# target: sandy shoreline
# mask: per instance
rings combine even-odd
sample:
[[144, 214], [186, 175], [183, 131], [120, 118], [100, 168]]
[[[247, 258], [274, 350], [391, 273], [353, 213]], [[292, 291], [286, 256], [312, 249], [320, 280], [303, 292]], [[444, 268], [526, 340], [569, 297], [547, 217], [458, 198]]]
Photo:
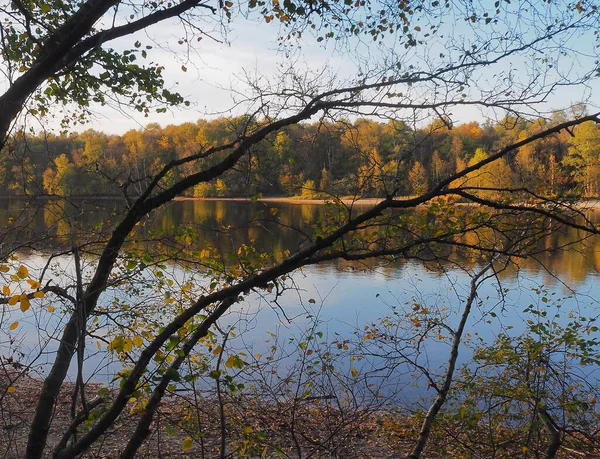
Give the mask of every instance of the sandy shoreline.
[[[386, 199], [382, 197], [376, 198], [356, 198], [346, 197], [339, 199], [305, 199], [297, 197], [264, 197], [257, 199], [250, 197], [190, 197], [180, 196], [174, 198], [173, 201], [226, 202], [251, 203], [251, 202], [274, 203], [280, 203], [296, 205], [322, 205], [328, 202], [340, 202], [348, 206], [372, 206], [377, 204]], [[600, 210], [600, 199], [586, 199], [586, 200], [567, 202], [572, 206], [582, 210]], [[67, 198], [75, 201], [116, 200], [121, 200], [123, 196], [102, 196], [74, 196]], [[0, 196], [0, 200], [30, 200], [33, 198], [26, 196]], [[64, 199], [64, 198], [46, 196], [41, 199], [56, 200]], [[407, 200], [415, 198], [414, 196], [401, 196], [396, 199]], [[454, 201], [454, 203], [460, 205], [478, 205], [473, 203], [463, 203]]]
[[[249, 203], [253, 202], [299, 204], [324, 205], [327, 201], [332, 203], [333, 199], [307, 199], [288, 197], [266, 197], [258, 199], [240, 197], [226, 198], [208, 198], [186, 197], [176, 197], [174, 201], [213, 201]], [[377, 204], [384, 200], [384, 198], [361, 198], [357, 199], [345, 198], [336, 200], [346, 205], [372, 206]], [[582, 210], [589, 209], [597, 210], [600, 209], [600, 199], [590, 199], [569, 203]], [[457, 202], [454, 204], [467, 205], [475, 205], [472, 203], [461, 203]], [[400, 197], [406, 199], [412, 199], [412, 196]]]
[[[175, 201], [215, 201], [248, 203], [253, 202], [274, 203], [297, 204], [303, 204], [322, 205], [328, 202], [333, 202], [333, 199], [305, 199], [289, 197], [268, 197], [257, 199], [239, 197], [241, 198], [206, 198], [184, 197], [177, 197]], [[357, 205], [368, 206], [375, 205], [382, 201], [385, 198], [363, 198], [361, 199], [346, 199], [334, 200], [337, 202], [341, 202], [347, 205]]]

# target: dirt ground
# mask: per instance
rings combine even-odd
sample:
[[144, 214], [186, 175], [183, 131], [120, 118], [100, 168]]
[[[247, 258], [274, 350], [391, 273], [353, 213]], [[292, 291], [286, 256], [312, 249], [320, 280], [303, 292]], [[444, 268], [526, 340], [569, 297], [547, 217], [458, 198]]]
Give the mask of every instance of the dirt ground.
[[[417, 436], [418, 423], [392, 413], [373, 410], [341, 413], [331, 408], [331, 404], [312, 404], [309, 409], [297, 404], [291, 417], [289, 405], [273, 406], [254, 401], [231, 400], [225, 406], [226, 424], [226, 458], [255, 458], [388, 459], [405, 457]], [[219, 458], [220, 438], [219, 405], [215, 399], [193, 399], [189, 394], [175, 395], [164, 400], [152, 426], [150, 435], [138, 452], [138, 458]], [[24, 456], [29, 427], [42, 384], [42, 380], [23, 375], [14, 381], [18, 373], [0, 372], [0, 459], [19, 459]], [[441, 431], [432, 436], [423, 459], [455, 458], [525, 458], [542, 457], [539, 451], [524, 451], [520, 446], [507, 444], [504, 449], [497, 449], [493, 456], [469, 445], [470, 441], [485, 443], [470, 432], [459, 432], [452, 426], [440, 426]], [[135, 428], [139, 415], [138, 405], [132, 404], [105, 435], [81, 458], [118, 458]], [[67, 383], [59, 396], [48, 441], [47, 458], [71, 423], [72, 394], [73, 384]], [[600, 454], [563, 445], [556, 459], [579, 458], [600, 458]], [[91, 382], [86, 389], [91, 403], [96, 392], [104, 387]], [[79, 435], [86, 429], [83, 423]]]
[[[382, 421], [366, 417], [346, 420], [332, 419], [324, 413], [318, 414], [298, 411], [297, 442], [303, 450], [302, 457], [329, 458], [391, 458], [403, 457], [408, 449], [410, 436], [403, 440], [395, 434], [386, 438], [375, 431], [380, 430]], [[200, 440], [196, 435], [190, 447], [184, 446], [187, 437], [185, 424], [180, 420], [189, 417], [188, 403], [182, 397], [170, 397], [163, 402], [158, 419], [153, 425], [151, 434], [140, 450], [137, 457], [144, 458], [219, 458], [220, 436], [218, 417], [218, 404], [213, 400], [203, 400], [199, 424], [203, 424], [203, 436]], [[282, 416], [277, 408], [258, 407], [250, 410], [247, 405], [232, 407], [226, 415], [237, 420], [247, 427], [236, 427], [233, 422], [228, 422], [226, 447], [229, 457], [300, 457], [295, 445], [286, 447], [267, 437], [277, 437], [278, 430], [283, 438], [290, 438], [290, 427], [287, 423], [288, 416]], [[30, 421], [33, 417], [36, 401], [42, 386], [41, 380], [24, 376], [13, 382], [12, 377], [0, 376], [0, 458], [16, 459], [24, 457]], [[91, 458], [117, 458], [135, 427], [139, 414], [132, 407], [89, 452], [80, 457]], [[71, 423], [71, 393], [73, 385], [68, 383], [60, 395], [56, 408], [48, 441], [50, 452]], [[251, 434], [263, 430], [267, 433], [258, 449], [250, 440]], [[102, 387], [98, 384], [90, 384], [87, 389], [91, 395]], [[179, 428], [173, 429], [165, 428], [166, 423]], [[301, 419], [307, 415], [312, 419]]]

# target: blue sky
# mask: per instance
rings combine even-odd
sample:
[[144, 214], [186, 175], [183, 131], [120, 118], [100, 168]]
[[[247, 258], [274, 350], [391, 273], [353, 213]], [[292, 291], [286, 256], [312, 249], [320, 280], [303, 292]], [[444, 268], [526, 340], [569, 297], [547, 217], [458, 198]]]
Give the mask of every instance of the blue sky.
[[[160, 63], [165, 69], [164, 75], [168, 87], [178, 91], [191, 102], [191, 106], [170, 110], [163, 114], [152, 114], [146, 118], [142, 114], [128, 112], [122, 113], [108, 107], [94, 108], [96, 115], [89, 125], [83, 126], [76, 130], [92, 128], [106, 132], [120, 134], [130, 129], [138, 129], [151, 122], [167, 125], [230, 114], [237, 115], [244, 113], [243, 107], [235, 104], [246, 91], [245, 74], [251, 74], [266, 83], [267, 78], [277, 80], [279, 72], [292, 62], [299, 71], [327, 69], [328, 75], [336, 75], [339, 80], [348, 80], [356, 77], [359, 66], [368, 66], [378, 61], [388, 49], [396, 50], [391, 39], [379, 45], [363, 41], [350, 42], [344, 53], [337, 49], [334, 41], [317, 43], [314, 37], [306, 34], [300, 49], [295, 51], [291, 57], [280, 50], [277, 41], [279, 26], [273, 22], [267, 25], [262, 18], [250, 20], [240, 16], [233, 19], [225, 38], [219, 42], [205, 38], [188, 54], [185, 45], [177, 44], [182, 35], [180, 26], [176, 23], [161, 24], [149, 30], [110, 45], [116, 48], [129, 46], [138, 39], [144, 44], [161, 43], [165, 49], [155, 47], [149, 54], [148, 60]], [[597, 104], [598, 82], [593, 82], [586, 86], [560, 87], [541, 105], [542, 110], [559, 109], [586, 100], [591, 109]], [[524, 70], [525, 61], [514, 57], [498, 66], [477, 73], [474, 78], [493, 88], [495, 75], [500, 71], [507, 71], [512, 65], [514, 72], [528, 78]], [[578, 38], [571, 43], [560, 43], [573, 50], [573, 56], [564, 56], [572, 66], [568, 71], [577, 72], [581, 66], [593, 64], [593, 58], [572, 59], [576, 51], [593, 54], [592, 41]], [[484, 121], [486, 117], [503, 116], [498, 112], [480, 110], [474, 107], [456, 107], [451, 110], [455, 122]], [[454, 22], [444, 18], [443, 33], [457, 37], [473, 38], [467, 23], [459, 18]], [[419, 49], [405, 59], [409, 63], [427, 59], [449, 51], [436, 45]], [[497, 28], [500, 33], [507, 28], [501, 25]], [[212, 35], [221, 38], [217, 29]], [[55, 128], [50, 121], [48, 127]]]

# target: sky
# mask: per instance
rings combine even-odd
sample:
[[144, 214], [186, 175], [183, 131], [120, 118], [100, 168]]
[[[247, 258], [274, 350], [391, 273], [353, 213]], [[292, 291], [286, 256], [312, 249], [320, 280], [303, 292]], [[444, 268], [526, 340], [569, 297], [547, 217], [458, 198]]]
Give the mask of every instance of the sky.
[[[278, 46], [278, 26], [266, 27], [264, 23], [237, 17], [225, 40], [218, 41], [205, 38], [196, 47], [196, 53], [187, 55], [185, 46], [179, 45], [178, 24], [168, 24], [155, 27], [147, 34], [138, 34], [123, 40], [114, 47], [129, 46], [138, 39], [144, 44], [153, 41], [167, 44], [174, 52], [156, 48], [149, 52], [149, 61], [157, 62], [165, 68], [163, 73], [167, 88], [177, 91], [190, 101], [190, 107], [171, 108], [165, 113], [151, 113], [147, 118], [137, 113], [123, 113], [108, 107], [94, 107], [95, 118], [89, 125], [79, 126], [75, 130], [95, 129], [110, 133], [121, 134], [131, 129], [138, 129], [150, 123], [157, 123], [163, 126], [213, 118], [230, 114], [239, 115], [239, 111], [234, 108], [239, 97], [231, 89], [244, 90], [245, 74], [272, 76], [289, 64], [290, 59]], [[318, 45], [313, 39], [311, 44], [303, 43], [302, 57], [295, 51], [294, 56], [299, 67], [318, 69], [326, 67], [338, 75], [352, 75], [356, 68], [335, 51], [332, 46]], [[183, 72], [182, 65], [188, 70]]]
[[[220, 42], [206, 37], [196, 46], [194, 53], [186, 54], [186, 48], [177, 42], [182, 36], [180, 26], [176, 23], [162, 23], [146, 31], [110, 44], [117, 49], [128, 47], [138, 39], [145, 45], [154, 42], [162, 44], [165, 49], [155, 48], [149, 52], [148, 60], [160, 63], [165, 69], [164, 74], [167, 88], [177, 91], [190, 101], [190, 106], [170, 109], [164, 114], [153, 113], [147, 118], [137, 113], [123, 113], [109, 107], [94, 107], [94, 117], [89, 124], [74, 128], [79, 131], [91, 128], [114, 134], [121, 134], [131, 129], [139, 129], [150, 123], [157, 123], [163, 126], [212, 118], [222, 115], [241, 115], [243, 110], [235, 104], [241, 96], [234, 91], [245, 92], [244, 78], [247, 73], [257, 77], [264, 82], [269, 78], [273, 79], [293, 60], [295, 66], [301, 70], [310, 69], [315, 70], [324, 69], [341, 79], [352, 79], [357, 74], [358, 56], [371, 56], [376, 60], [380, 49], [375, 45], [363, 42], [354, 44], [356, 53], [339, 52], [334, 41], [316, 42], [315, 38], [307, 34], [298, 49], [290, 57], [279, 48], [277, 39], [280, 28], [276, 23], [265, 24], [264, 19], [248, 19], [241, 17], [235, 17], [223, 41], [218, 32], [213, 34]], [[591, 106], [600, 105], [596, 94], [600, 94], [600, 87], [596, 81], [588, 86], [558, 88], [543, 106], [545, 110], [563, 108], [587, 99]], [[493, 116], [493, 112], [483, 112], [473, 107], [453, 108], [456, 122], [485, 121], [485, 116]], [[445, 25], [445, 32], [459, 36], [466, 33], [464, 23], [458, 22]], [[479, 78], [489, 80], [488, 84], [494, 85], [494, 73], [490, 70], [489, 74], [480, 74]], [[58, 129], [57, 121], [44, 120], [45, 128]], [[426, 49], [426, 53], [442, 53], [447, 50], [434, 48]], [[504, 66], [519, 65], [516, 60], [507, 62]], [[581, 47], [589, 44], [574, 43], [568, 46]], [[581, 64], [574, 60], [574, 66]]]

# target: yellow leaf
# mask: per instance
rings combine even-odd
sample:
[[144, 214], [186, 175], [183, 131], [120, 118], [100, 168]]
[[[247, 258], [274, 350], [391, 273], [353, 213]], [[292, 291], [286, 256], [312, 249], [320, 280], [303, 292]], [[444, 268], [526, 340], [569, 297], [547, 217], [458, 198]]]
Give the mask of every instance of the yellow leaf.
[[133, 342], [131, 339], [127, 338], [124, 339], [123, 350], [124, 352], [128, 352], [132, 350], [133, 346]]
[[133, 344], [137, 347], [139, 347], [143, 345], [143, 339], [139, 336], [135, 336], [133, 339]]
[[183, 441], [182, 445], [182, 449], [183, 451], [187, 451], [191, 449], [193, 445], [193, 440], [192, 438], [188, 436]]
[[1, 264], [3, 265], [0, 265], [0, 272], [5, 273], [9, 271], [9, 267], [5, 264]]
[[248, 434], [253, 432], [253, 428], [250, 426], [246, 426], [244, 429], [244, 433]]
[[18, 327], [19, 323], [20, 322], [16, 321], [11, 324], [9, 328], [10, 330], [14, 330]]
[[357, 377], [359, 374], [358, 370], [356, 368], [352, 367], [351, 369], [351, 373], [353, 377]]
[[190, 290], [192, 285], [189, 283], [185, 284], [182, 288], [182, 291], [185, 292]]
[[50, 313], [54, 312], [55, 308], [51, 305], [50, 306], [49, 305], [47, 309]]
[[233, 355], [230, 355], [227, 360], [225, 364], [226, 367], [230, 369], [234, 366], [235, 358]]
[[26, 295], [21, 295], [20, 300], [20, 308], [22, 312], [26, 312], [30, 307], [30, 303], [29, 300]]
[[21, 279], [25, 279], [28, 275], [29, 273], [27, 268], [23, 265], [21, 265], [18, 270], [17, 272], [17, 276]]
[[10, 386], [7, 388], [7, 392], [10, 393], [11, 393], [15, 392], [15, 388], [14, 386]]
[[12, 306], [16, 305], [19, 301], [20, 299], [20, 295], [14, 295], [8, 300], [8, 304]]
[[43, 298], [45, 295], [46, 294], [42, 291], [38, 291], [33, 294], [34, 298]]
[[11, 280], [17, 282], [20, 280], [18, 276], [14, 274], [11, 274], [10, 277]]
[[37, 289], [41, 287], [41, 286], [40, 282], [30, 279], [28, 279], [27, 282], [30, 286], [31, 289]]
[[117, 349], [117, 348], [122, 342], [122, 337], [115, 337], [108, 345], [107, 349], [110, 350]]
[[10, 295], [11, 292], [9, 287], [7, 286], [3, 286], [2, 291], [3, 295], [7, 296]]

